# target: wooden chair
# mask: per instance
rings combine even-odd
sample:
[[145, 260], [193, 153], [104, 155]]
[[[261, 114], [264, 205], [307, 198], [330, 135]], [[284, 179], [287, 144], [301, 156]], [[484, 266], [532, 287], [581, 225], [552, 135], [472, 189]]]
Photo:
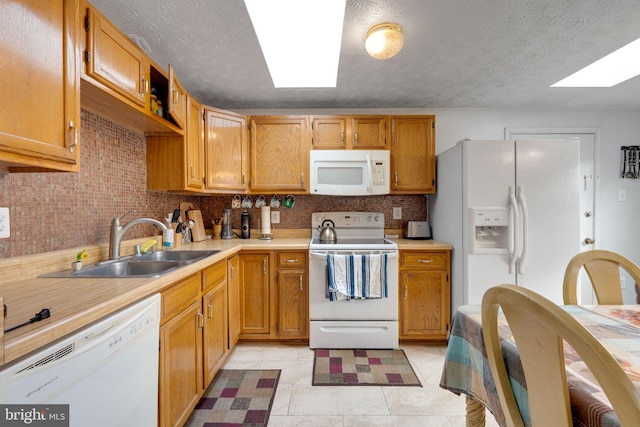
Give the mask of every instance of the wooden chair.
[[563, 350], [563, 338], [572, 346], [589, 368], [603, 389], [624, 427], [640, 426], [640, 393], [610, 353], [577, 321], [558, 306], [533, 291], [514, 285], [501, 285], [489, 289], [484, 295], [482, 303], [482, 319], [483, 335], [490, 367], [508, 426], [524, 426], [508, 377], [498, 334], [498, 311], [501, 307], [516, 342], [527, 385], [531, 422], [533, 426], [573, 426], [565, 369]]
[[578, 274], [583, 266], [587, 273], [594, 289], [598, 303], [604, 305], [614, 305], [623, 304], [623, 300], [620, 282], [620, 267], [629, 273], [636, 283], [640, 283], [640, 267], [625, 257], [616, 253], [604, 250], [591, 250], [593, 251], [582, 252], [573, 257], [568, 264], [565, 273], [563, 287], [564, 304], [578, 304], [577, 291]]

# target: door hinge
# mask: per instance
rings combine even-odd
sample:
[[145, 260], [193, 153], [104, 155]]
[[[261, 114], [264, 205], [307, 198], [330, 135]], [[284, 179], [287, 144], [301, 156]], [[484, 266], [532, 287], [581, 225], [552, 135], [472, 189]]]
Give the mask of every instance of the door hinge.
[[275, 327], [276, 331], [276, 334], [279, 330], [279, 323], [276, 323]]
[[432, 122], [432, 129], [435, 129], [435, 122]]
[[161, 340], [159, 340], [158, 343], [158, 351], [161, 351]]
[[449, 275], [446, 275], [446, 282], [449, 282]]
[[87, 48], [84, 53], [84, 60], [86, 64], [90, 63], [90, 52]]
[[87, 33], [90, 29], [90, 18], [88, 14], [85, 16], [84, 23], [85, 31], [87, 31]]

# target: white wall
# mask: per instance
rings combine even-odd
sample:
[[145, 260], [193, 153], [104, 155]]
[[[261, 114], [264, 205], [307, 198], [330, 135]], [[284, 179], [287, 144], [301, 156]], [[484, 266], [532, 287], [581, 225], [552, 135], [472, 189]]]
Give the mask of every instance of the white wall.
[[[640, 111], [580, 111], [505, 109], [373, 109], [333, 110], [249, 110], [239, 112], [246, 115], [257, 114], [436, 114], [436, 151], [439, 153], [451, 147], [458, 141], [465, 138], [476, 139], [503, 139], [505, 128], [600, 128], [600, 142], [596, 156], [596, 168], [598, 172], [596, 218], [596, 248], [611, 250], [623, 254], [640, 265], [640, 227], [637, 222], [640, 217], [640, 180], [621, 179], [621, 146], [630, 145], [640, 145]], [[627, 202], [617, 202], [617, 189], [627, 189]], [[632, 293], [632, 286], [627, 286], [627, 291]]]

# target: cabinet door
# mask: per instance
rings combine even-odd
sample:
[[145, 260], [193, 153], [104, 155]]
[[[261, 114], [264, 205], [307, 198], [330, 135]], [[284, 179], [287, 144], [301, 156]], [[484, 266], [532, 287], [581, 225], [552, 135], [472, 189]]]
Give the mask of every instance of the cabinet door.
[[308, 289], [305, 270], [278, 270], [277, 275], [277, 296], [278, 318], [277, 330], [278, 338], [291, 338], [304, 339], [308, 338], [307, 332], [308, 318], [307, 314], [308, 298]]
[[202, 324], [201, 303], [199, 299], [166, 323], [160, 329], [160, 366], [159, 389], [159, 426], [170, 426], [183, 425], [198, 401], [203, 387], [202, 354]]
[[169, 115], [173, 118], [178, 126], [184, 129], [187, 119], [187, 93], [179, 81], [176, 75], [173, 67], [169, 64], [169, 90], [167, 98], [167, 106]]
[[448, 273], [438, 270], [420, 269], [422, 270], [400, 270], [400, 339], [418, 338], [427, 339], [446, 339], [449, 321], [449, 292]]
[[228, 282], [227, 286], [228, 292], [228, 348], [229, 350], [233, 348], [237, 342], [240, 334], [240, 291], [239, 268], [239, 256], [237, 255], [228, 259], [227, 263], [228, 269]]
[[346, 145], [347, 117], [325, 116], [316, 116], [312, 118], [312, 149], [345, 149]]
[[250, 149], [251, 169], [250, 187], [252, 192], [267, 192], [274, 193], [281, 192], [304, 193], [308, 191], [308, 172], [309, 168], [308, 155], [309, 148], [307, 118], [294, 116], [286, 118], [251, 118], [251, 145]]
[[352, 148], [357, 149], [386, 149], [386, 117], [356, 117], [352, 118], [352, 131], [353, 135]]
[[435, 175], [435, 120], [433, 116], [425, 117], [391, 117], [391, 171], [392, 175], [391, 194], [432, 194], [436, 192]]
[[204, 346], [204, 380], [203, 389], [206, 389], [214, 377], [221, 365], [227, 349], [227, 286], [226, 281], [221, 283], [203, 296], [203, 313], [205, 317], [204, 336], [203, 334]]
[[78, 0], [24, 0], [22, 1], [0, 2], [0, 26], [2, 33], [0, 41], [0, 89], [4, 100], [0, 122], [0, 167], [28, 166], [54, 170], [79, 171], [78, 131], [80, 123], [79, 60], [78, 55], [79, 11]]
[[240, 289], [240, 335], [249, 334], [269, 335], [270, 331], [270, 315], [269, 311], [270, 303], [269, 280], [269, 254], [244, 254], [239, 257]]
[[147, 109], [149, 105], [150, 77], [150, 64], [146, 55], [115, 26], [94, 8], [90, 7], [88, 11], [88, 19], [86, 23], [88, 28], [86, 64], [86, 74], [105, 86], [121, 95], [137, 106]]
[[186, 157], [187, 161], [186, 170], [187, 177], [186, 178], [187, 188], [195, 190], [202, 190], [203, 186], [204, 169], [204, 145], [203, 132], [204, 124], [202, 110], [202, 106], [197, 100], [190, 96], [187, 96], [186, 120], [187, 124], [186, 134], [184, 138], [186, 138]]
[[248, 147], [246, 117], [214, 109], [206, 108], [205, 113], [206, 117], [205, 142], [205, 164], [206, 189], [211, 190], [232, 191], [246, 193], [247, 179]]

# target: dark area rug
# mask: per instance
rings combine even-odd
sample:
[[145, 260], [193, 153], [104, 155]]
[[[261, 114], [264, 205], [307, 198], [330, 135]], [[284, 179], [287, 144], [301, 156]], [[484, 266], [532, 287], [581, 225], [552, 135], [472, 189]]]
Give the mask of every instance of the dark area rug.
[[281, 371], [277, 370], [220, 370], [197, 405], [184, 427], [197, 427], [266, 426], [268, 421]]
[[356, 385], [362, 386], [366, 385], [387, 386], [422, 386], [408, 360], [403, 350], [340, 349], [324, 350], [315, 350], [312, 386]]

